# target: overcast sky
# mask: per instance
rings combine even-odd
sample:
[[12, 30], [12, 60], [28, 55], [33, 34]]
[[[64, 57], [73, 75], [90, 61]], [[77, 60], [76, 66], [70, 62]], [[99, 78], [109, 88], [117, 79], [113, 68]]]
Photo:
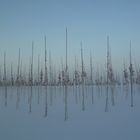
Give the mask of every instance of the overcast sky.
[[29, 65], [29, 58], [31, 54], [31, 43], [33, 39], [35, 46], [34, 53], [35, 61], [34, 65], [37, 65], [37, 58], [39, 54], [43, 62], [44, 52], [44, 34], [47, 38], [47, 46], [48, 52], [51, 52], [52, 59], [55, 64], [60, 65], [61, 63], [61, 59], [64, 59], [65, 55], [65, 30], [67, 26], [68, 32], [68, 62], [71, 67], [74, 63], [74, 59], [75, 55], [76, 55], [80, 62], [80, 43], [82, 40], [83, 44], [84, 55], [85, 61], [85, 65], [89, 65], [89, 54], [91, 50], [93, 57], [93, 62], [97, 65], [104, 65], [106, 60], [106, 46], [107, 34], [110, 38], [110, 45], [112, 53], [112, 60], [114, 67], [119, 67], [123, 64], [123, 60], [129, 62], [128, 58], [129, 54], [129, 45], [130, 39], [132, 42], [132, 53], [134, 61], [138, 62], [138, 60], [140, 57], [140, 2], [137, 0], [0, 0], [0, 62], [2, 66], [3, 60], [3, 54], [5, 50], [7, 54], [7, 64], [13, 63], [17, 65], [18, 52], [18, 48], [21, 48], [21, 54], [24, 64]]

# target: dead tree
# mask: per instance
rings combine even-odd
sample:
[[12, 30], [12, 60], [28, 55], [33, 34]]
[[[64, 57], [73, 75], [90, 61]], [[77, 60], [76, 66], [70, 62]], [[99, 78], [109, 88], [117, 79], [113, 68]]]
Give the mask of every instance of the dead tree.
[[130, 74], [130, 81], [131, 95], [131, 107], [133, 107], [133, 80], [134, 72], [132, 62], [131, 49], [131, 40], [130, 43], [130, 64], [129, 68]]
[[14, 85], [14, 81], [13, 70], [13, 65], [11, 63], [11, 85], [13, 86]]
[[19, 85], [20, 83], [20, 49], [19, 47], [19, 51], [18, 62], [17, 73], [16, 84]]
[[81, 78], [82, 80], [81, 81], [84, 86], [85, 84], [85, 82], [86, 74], [84, 66], [83, 54], [82, 41], [81, 44], [81, 68], [82, 66]]
[[31, 87], [33, 84], [33, 62], [34, 50], [34, 42], [32, 40], [32, 51], [31, 64]]
[[44, 84], [47, 85], [48, 85], [48, 81], [47, 68], [47, 55], [46, 42], [46, 36], [44, 37], [44, 41], [45, 45], [44, 43], [45, 47], [45, 73]]
[[7, 84], [7, 76], [6, 63], [6, 52], [4, 52], [4, 70], [3, 83], [5, 87]]
[[113, 71], [111, 57], [111, 50], [109, 44], [109, 36], [107, 36], [107, 84], [114, 84], [115, 80], [114, 81], [114, 76]]
[[129, 83], [128, 78], [128, 74], [127, 69], [124, 61], [124, 72], [123, 70], [124, 76], [124, 83], [122, 84], [127, 85]]

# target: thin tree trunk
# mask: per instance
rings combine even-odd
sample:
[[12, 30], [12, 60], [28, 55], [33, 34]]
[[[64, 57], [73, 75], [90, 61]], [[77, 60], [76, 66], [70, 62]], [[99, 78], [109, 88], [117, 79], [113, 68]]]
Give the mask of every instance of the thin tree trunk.
[[129, 66], [130, 74], [130, 80], [131, 94], [131, 107], [133, 107], [133, 72], [134, 74], [132, 63], [131, 49], [131, 40], [130, 42], [130, 68]]
[[20, 47], [19, 50], [18, 63], [17, 73], [17, 77], [16, 82], [18, 86], [20, 82], [20, 77], [19, 79], [20, 75]]
[[31, 65], [31, 87], [33, 84], [33, 61], [34, 49], [34, 42], [32, 40], [32, 52]]
[[45, 75], [44, 84], [47, 85], [48, 84], [48, 80], [47, 69], [47, 55], [46, 42], [46, 35], [44, 38], [45, 43], [44, 41], [45, 45]]
[[4, 52], [4, 78], [3, 76], [4, 85], [8, 84], [7, 83], [6, 68], [6, 52]]

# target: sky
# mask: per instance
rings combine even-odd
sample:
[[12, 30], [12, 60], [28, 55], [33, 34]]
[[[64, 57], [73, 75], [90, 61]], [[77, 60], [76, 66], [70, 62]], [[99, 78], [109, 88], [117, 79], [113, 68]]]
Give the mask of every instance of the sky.
[[65, 56], [65, 31], [67, 27], [68, 33], [68, 61], [69, 67], [73, 67], [74, 63], [75, 57], [76, 56], [80, 64], [80, 42], [82, 41], [84, 53], [84, 63], [87, 68], [89, 64], [89, 55], [91, 51], [93, 58], [93, 62], [95, 67], [103, 67], [106, 62], [106, 52], [107, 36], [111, 37], [110, 38], [110, 44], [112, 56], [112, 61], [114, 68], [121, 68], [125, 60], [127, 65], [129, 62], [129, 44], [131, 39], [132, 45], [132, 54], [133, 62], [139, 63], [140, 51], [140, 13], [140, 0], [0, 0], [0, 65], [3, 65], [3, 55], [6, 50], [6, 60], [8, 67], [12, 62], [16, 67], [18, 56], [18, 49], [21, 48], [21, 54], [22, 60], [24, 65], [29, 65], [29, 61], [31, 54], [31, 44], [34, 40], [34, 67], [38, 66], [37, 65], [37, 59], [39, 54], [43, 64], [44, 58], [44, 35], [46, 35], [47, 41], [47, 53], [49, 58], [50, 53], [52, 58], [52, 63], [59, 67], [64, 60]]

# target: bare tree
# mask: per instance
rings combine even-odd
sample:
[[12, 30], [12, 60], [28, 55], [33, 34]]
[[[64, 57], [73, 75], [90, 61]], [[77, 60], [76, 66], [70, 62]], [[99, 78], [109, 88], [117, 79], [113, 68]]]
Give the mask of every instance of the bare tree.
[[20, 49], [19, 47], [19, 51], [18, 62], [17, 73], [16, 84], [19, 85], [20, 81]]
[[33, 63], [34, 51], [34, 42], [32, 40], [32, 51], [31, 64], [31, 87], [33, 84]]
[[6, 52], [4, 52], [4, 72], [3, 81], [5, 86], [7, 83], [7, 75], [6, 77], [7, 73], [6, 70], [7, 72], [6, 67]]
[[131, 49], [131, 40], [130, 43], [130, 64], [129, 68], [130, 74], [130, 80], [131, 94], [131, 107], [133, 107], [133, 80], [134, 72], [132, 62]]
[[44, 37], [45, 49], [45, 75], [44, 84], [47, 85], [48, 85], [48, 81], [47, 68], [47, 55], [46, 42], [46, 36]]
[[11, 63], [11, 85], [13, 86], [14, 85], [14, 81], [13, 70], [13, 65]]

